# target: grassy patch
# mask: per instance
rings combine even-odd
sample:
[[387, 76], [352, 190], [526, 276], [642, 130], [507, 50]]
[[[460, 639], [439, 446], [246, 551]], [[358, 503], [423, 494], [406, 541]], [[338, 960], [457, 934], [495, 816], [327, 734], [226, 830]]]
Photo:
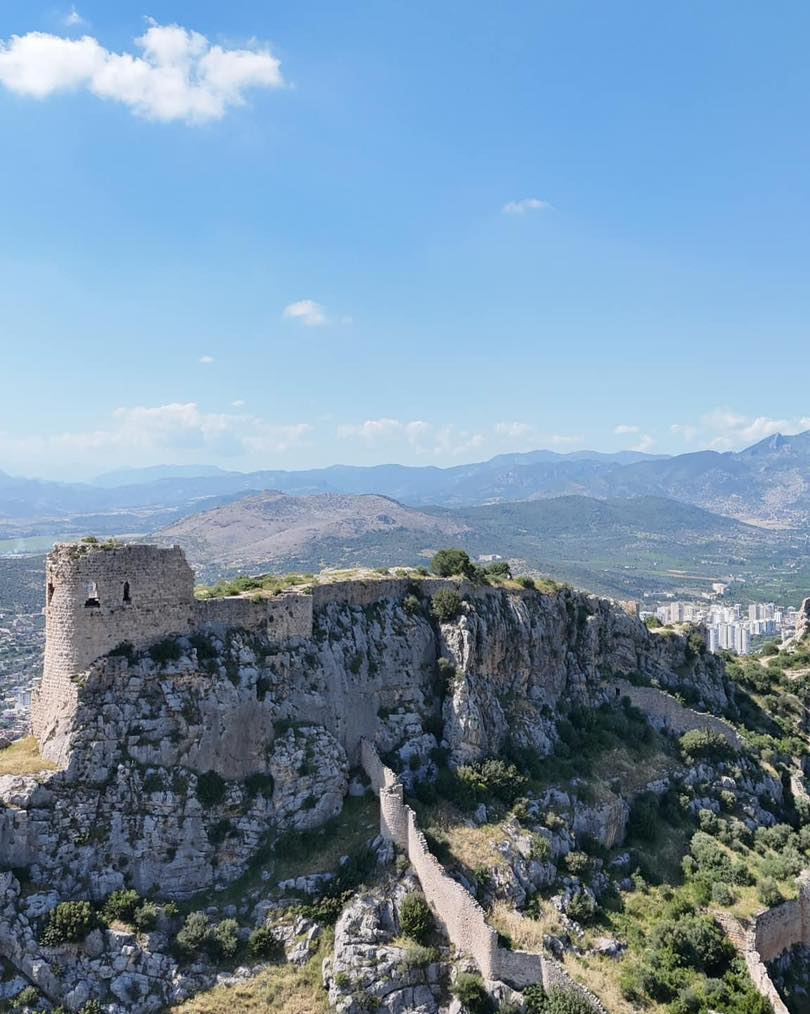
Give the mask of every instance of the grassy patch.
[[170, 1009], [175, 1014], [231, 1014], [235, 1011], [244, 1012], [265, 1012], [271, 1010], [280, 1014], [327, 1014], [329, 1009], [326, 994], [322, 986], [321, 963], [332, 951], [332, 935], [328, 930], [324, 935], [318, 952], [303, 966], [286, 963], [271, 965], [246, 982], [231, 986], [218, 986]]
[[38, 742], [32, 735], [16, 741], [4, 749], [0, 751], [0, 775], [30, 775], [57, 769], [57, 765], [43, 758], [40, 752]]

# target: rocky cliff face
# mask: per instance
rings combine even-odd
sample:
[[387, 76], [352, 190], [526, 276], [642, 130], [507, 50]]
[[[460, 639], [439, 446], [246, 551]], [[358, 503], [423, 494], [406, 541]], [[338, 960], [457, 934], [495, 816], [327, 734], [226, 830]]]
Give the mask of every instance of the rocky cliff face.
[[[553, 743], [556, 717], [570, 704], [594, 705], [606, 696], [603, 676], [638, 673], [667, 685], [687, 683], [704, 702], [720, 709], [727, 702], [720, 663], [691, 651], [684, 637], [651, 634], [640, 622], [603, 601], [566, 590], [550, 594], [485, 590], [464, 602], [458, 619], [439, 626], [418, 593], [359, 607], [333, 601], [316, 611], [312, 638], [296, 638], [280, 644], [253, 633], [199, 634], [126, 657], [105, 658], [77, 679], [78, 706], [71, 725], [66, 769], [45, 776], [0, 778], [0, 859], [6, 867], [30, 867], [34, 882], [47, 882], [63, 896], [88, 894], [98, 898], [124, 885], [176, 898], [236, 878], [271, 832], [317, 826], [340, 810], [361, 737], [370, 737], [384, 753], [398, 753], [405, 771], [429, 773], [432, 749], [442, 740], [456, 763], [499, 753], [508, 740], [547, 752]], [[447, 687], [443, 686], [438, 659], [447, 658], [456, 670]]]

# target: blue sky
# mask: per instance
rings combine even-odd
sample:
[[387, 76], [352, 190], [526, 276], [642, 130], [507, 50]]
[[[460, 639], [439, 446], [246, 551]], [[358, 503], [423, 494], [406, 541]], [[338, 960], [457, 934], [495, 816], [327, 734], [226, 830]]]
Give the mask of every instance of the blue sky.
[[[239, 468], [380, 462], [452, 464], [507, 450], [638, 447], [663, 452], [744, 446], [769, 433], [810, 427], [806, 372], [810, 312], [810, 65], [806, 58], [810, 6], [787, 2], [770, 9], [756, 2], [633, 3], [320, 2], [78, 2], [75, 8], [6, 0], [0, 12], [0, 182], [3, 212], [0, 233], [0, 470], [81, 478], [115, 465], [203, 461]], [[170, 33], [170, 25], [200, 33], [205, 39]]]

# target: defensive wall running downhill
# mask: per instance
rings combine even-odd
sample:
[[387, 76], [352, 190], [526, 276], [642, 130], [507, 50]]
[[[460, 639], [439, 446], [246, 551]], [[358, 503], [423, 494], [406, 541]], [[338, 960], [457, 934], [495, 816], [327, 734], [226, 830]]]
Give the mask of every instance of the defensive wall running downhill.
[[557, 987], [575, 991], [583, 997], [597, 1014], [608, 1014], [596, 997], [569, 976], [559, 963], [548, 957], [532, 953], [507, 949], [499, 945], [496, 931], [488, 925], [484, 910], [463, 886], [451, 877], [430, 851], [413, 810], [404, 802], [403, 787], [394, 772], [382, 763], [373, 744], [364, 738], [360, 751], [362, 765], [379, 797], [381, 834], [403, 850], [415, 870], [426, 898], [444, 927], [451, 942], [457, 949], [473, 958], [484, 979], [504, 982], [518, 990], [540, 982], [546, 990]]
[[724, 737], [732, 748], [741, 749], [743, 742], [733, 725], [725, 720], [704, 712], [699, 712], [680, 703], [675, 696], [659, 688], [646, 686], [637, 686], [623, 679], [613, 679], [607, 684], [616, 696], [628, 697], [633, 705], [641, 710], [652, 720], [653, 724], [665, 727], [669, 732], [679, 735], [690, 730], [701, 729], [715, 732]]
[[775, 1014], [790, 1014], [771, 978], [767, 964], [792, 947], [799, 945], [810, 946], [810, 871], [805, 871], [798, 879], [799, 892], [796, 899], [789, 900], [755, 915], [750, 925], [746, 926], [729, 914], [721, 912], [715, 914], [743, 957], [754, 984], [763, 997], [771, 1003]]

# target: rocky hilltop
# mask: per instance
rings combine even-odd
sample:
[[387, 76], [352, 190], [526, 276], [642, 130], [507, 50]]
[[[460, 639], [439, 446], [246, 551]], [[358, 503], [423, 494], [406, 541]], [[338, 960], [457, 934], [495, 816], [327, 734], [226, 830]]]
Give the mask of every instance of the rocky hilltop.
[[[207, 965], [186, 967], [166, 942], [178, 930], [171, 904], [222, 890], [267, 866], [291, 834], [307, 833], [339, 816], [346, 800], [368, 792], [360, 748], [367, 742], [411, 791], [435, 782], [440, 769], [454, 771], [500, 757], [549, 757], [560, 742], [560, 719], [575, 709], [592, 712], [652, 684], [679, 691], [703, 711], [735, 713], [737, 697], [720, 661], [707, 653], [698, 632], [652, 631], [620, 606], [564, 587], [503, 586], [408, 576], [299, 588], [267, 600], [185, 601], [187, 577], [173, 550], [94, 548], [56, 551], [49, 569], [49, 638], [58, 639], [70, 618], [70, 645], [97, 645], [102, 623], [118, 632], [150, 630], [150, 637], [123, 639], [68, 677], [47, 671], [39, 706], [39, 743], [58, 769], [0, 777], [0, 860], [6, 870], [0, 929], [0, 953], [48, 998], [76, 1010], [95, 997], [111, 1010], [156, 1011], [212, 981]], [[151, 900], [161, 932], [137, 940], [112, 926], [67, 955], [47, 932], [64, 902], [100, 906], [130, 889]], [[575, 816], [574, 824], [611, 846], [623, 838], [629, 806], [621, 801]], [[549, 879], [517, 836], [508, 847], [523, 870], [523, 901]], [[180, 585], [178, 611], [152, 610], [148, 590], [165, 579], [164, 564]], [[339, 981], [332, 981], [329, 995], [339, 1010], [360, 1011]], [[665, 709], [647, 709], [660, 726], [686, 710], [671, 697]], [[72, 654], [64, 646], [50, 656], [53, 667], [96, 648]], [[381, 1011], [439, 1010], [423, 1004], [379, 1007]], [[440, 996], [438, 981], [416, 977], [430, 996]], [[278, 900], [270, 900], [253, 918], [262, 922]], [[573, 837], [556, 841], [554, 851], [573, 849]], [[72, 613], [76, 587], [83, 601]], [[781, 796], [779, 783], [766, 791]]]

